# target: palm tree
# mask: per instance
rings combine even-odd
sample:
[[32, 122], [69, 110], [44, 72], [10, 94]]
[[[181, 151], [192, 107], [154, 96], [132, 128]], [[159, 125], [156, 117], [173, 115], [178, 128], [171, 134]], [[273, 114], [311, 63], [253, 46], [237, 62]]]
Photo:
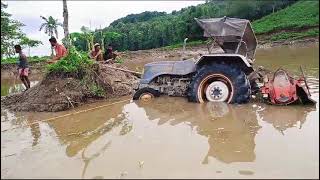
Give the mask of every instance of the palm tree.
[[[55, 19], [51, 16], [50, 15], [47, 19], [46, 17], [40, 16], [45, 22], [41, 24], [39, 31], [43, 30], [44, 28], [44, 32], [50, 37], [52, 37], [55, 33], [55, 37], [58, 39], [58, 27], [61, 26], [61, 27], [63, 26], [62, 23], [58, 22], [58, 19]], [[53, 49], [51, 46], [52, 54], [50, 55], [53, 55]]]
[[67, 44], [68, 47], [70, 43], [69, 33], [68, 24], [68, 13], [67, 4], [66, 0], [63, 0], [63, 19], [64, 17], [63, 24], [64, 34]]

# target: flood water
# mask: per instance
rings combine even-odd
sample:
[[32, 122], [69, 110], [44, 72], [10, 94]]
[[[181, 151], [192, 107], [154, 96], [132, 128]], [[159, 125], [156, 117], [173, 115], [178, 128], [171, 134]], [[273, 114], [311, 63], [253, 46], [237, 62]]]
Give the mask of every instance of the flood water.
[[[254, 102], [242, 105], [232, 105], [221, 103], [207, 103], [203, 104], [189, 103], [185, 98], [165, 97], [160, 97], [149, 103], [134, 102], [128, 97], [86, 105], [66, 112], [50, 113], [14, 113], [1, 108], [1, 178], [8, 178], [246, 178], [319, 178], [319, 60], [318, 44], [306, 47], [281, 47], [259, 50], [256, 57], [256, 63], [274, 70], [281, 66], [296, 75], [300, 75], [299, 67], [301, 63], [306, 71], [313, 99], [317, 101], [317, 106], [273, 106]], [[5, 94], [10, 91], [3, 90], [2, 86], [11, 87], [12, 81], [1, 79], [1, 94]], [[48, 119], [76, 112], [81, 112], [55, 119]]]

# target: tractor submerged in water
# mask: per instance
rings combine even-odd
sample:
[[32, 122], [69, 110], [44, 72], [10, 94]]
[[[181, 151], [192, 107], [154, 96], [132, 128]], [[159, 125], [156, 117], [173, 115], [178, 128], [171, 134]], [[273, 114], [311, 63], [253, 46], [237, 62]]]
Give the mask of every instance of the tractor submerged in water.
[[[253, 66], [257, 45], [257, 40], [249, 20], [243, 19], [223, 17], [224, 18], [200, 19], [194, 18], [198, 24], [204, 31], [204, 37], [210, 38], [211, 42], [211, 47], [208, 46], [209, 53], [205, 55], [201, 55], [200, 59], [192, 59], [177, 61], [165, 61], [149, 63], [144, 66], [144, 71], [141, 79], [138, 85], [134, 87], [135, 91], [133, 98], [135, 100], [142, 100], [160, 96], [162, 93], [171, 96], [187, 96], [189, 101], [201, 103], [205, 101], [235, 103], [239, 104], [249, 102], [251, 95], [260, 92], [273, 104], [289, 104], [296, 101], [303, 94], [307, 96], [299, 99], [310, 99], [310, 93], [306, 92], [305, 88], [302, 88], [300, 81], [296, 81], [291, 78], [290, 83], [285, 83], [285, 87], [276, 85], [283, 82], [278, 82], [280, 70], [269, 83], [265, 82], [263, 86], [259, 88], [257, 81], [264, 78], [254, 70]], [[210, 53], [216, 43], [220, 46], [224, 53]], [[281, 88], [282, 95], [277, 94]], [[258, 74], [259, 76], [252, 76], [252, 74]], [[287, 74], [284, 70], [280, 72]]]

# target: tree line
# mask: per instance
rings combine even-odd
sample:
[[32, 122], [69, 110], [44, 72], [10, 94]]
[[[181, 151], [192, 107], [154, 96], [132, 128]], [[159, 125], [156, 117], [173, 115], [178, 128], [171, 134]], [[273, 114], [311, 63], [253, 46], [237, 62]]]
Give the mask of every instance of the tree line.
[[[4, 56], [6, 57], [10, 57], [15, 54], [13, 46], [16, 44], [19, 44], [23, 46], [28, 48], [28, 54], [30, 57], [30, 48], [38, 46], [43, 43], [40, 41], [31, 39], [27, 37], [25, 33], [22, 32], [21, 27], [25, 26], [24, 24], [18, 21], [13, 19], [9, 13], [5, 12], [7, 5], [1, 2], [1, 60]], [[63, 23], [57, 22], [59, 21], [51, 16], [47, 17], [39, 16], [44, 21], [41, 25], [39, 31], [43, 31], [50, 37], [54, 36], [58, 39], [58, 28], [59, 26], [63, 27], [64, 31], [64, 43], [68, 48], [69, 42], [68, 17], [68, 13], [67, 4], [66, 0], [63, 0], [63, 19], [64, 17]], [[52, 49], [51, 55], [53, 55], [53, 47]]]
[[164, 12], [145, 12], [138, 14], [132, 14], [114, 21], [108, 27], [101, 29], [91, 30], [87, 27], [82, 27], [80, 32], [70, 33], [72, 43], [79, 50], [85, 51], [89, 50], [94, 42], [102, 43], [106, 46], [108, 44], [112, 44], [114, 48], [120, 51], [129, 50], [150, 49], [180, 43], [187, 37], [190, 40], [203, 40], [202, 31], [193, 18], [210, 18], [226, 16], [230, 17], [243, 18], [253, 21], [284, 8], [296, 2], [298, 0], [243, 0], [239, 1], [229, 0], [207, 0], [206, 3], [181, 9], [180, 11], [174, 11], [168, 14]]

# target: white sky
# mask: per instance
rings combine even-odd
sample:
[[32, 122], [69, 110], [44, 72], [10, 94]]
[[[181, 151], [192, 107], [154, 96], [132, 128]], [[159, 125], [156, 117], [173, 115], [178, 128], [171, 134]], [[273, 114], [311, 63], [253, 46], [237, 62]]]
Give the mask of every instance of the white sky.
[[[205, 1], [67, 1], [69, 16], [69, 32], [79, 32], [82, 25], [89, 27], [93, 30], [100, 27], [105, 27], [115, 20], [130, 14], [135, 14], [147, 11], [154, 11], [171, 13], [174, 10], [179, 10], [182, 8], [203, 3]], [[31, 49], [31, 55], [50, 55], [50, 46], [48, 41], [49, 37], [43, 32], [38, 31], [40, 26], [43, 21], [40, 17], [40, 15], [46, 17], [51, 16], [63, 23], [62, 8], [62, 1], [2, 1], [9, 6], [5, 11], [11, 14], [13, 18], [26, 25], [21, 29], [30, 38], [42, 41], [44, 45], [39, 46], [36, 48]], [[59, 27], [59, 41], [63, 36], [63, 29]]]

